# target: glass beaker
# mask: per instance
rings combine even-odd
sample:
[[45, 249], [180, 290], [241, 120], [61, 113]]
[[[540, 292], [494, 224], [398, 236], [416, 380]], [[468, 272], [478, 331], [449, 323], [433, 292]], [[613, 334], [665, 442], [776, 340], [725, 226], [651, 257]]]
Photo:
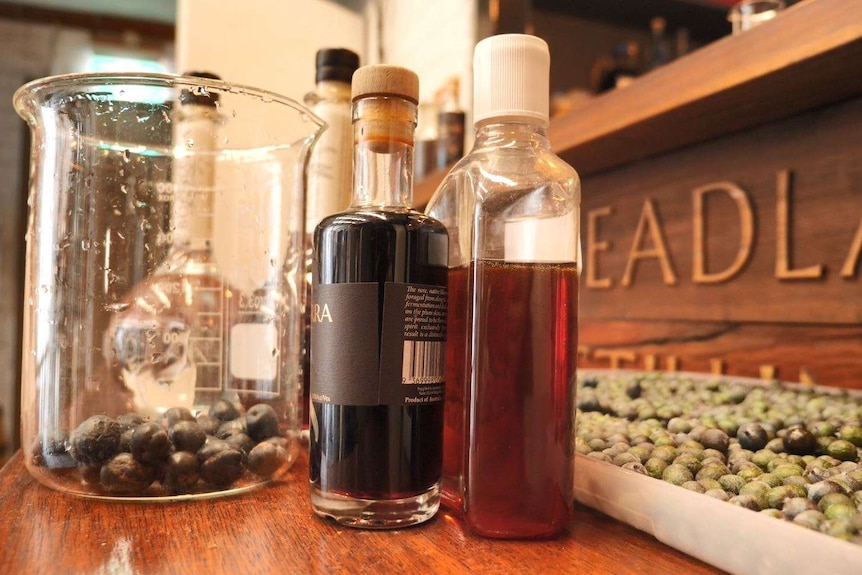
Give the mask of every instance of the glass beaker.
[[21, 87], [13, 97], [16, 109], [32, 130], [22, 382], [22, 440], [27, 468], [40, 482], [65, 492], [103, 498], [169, 498], [202, 497], [244, 491], [284, 474], [299, 452], [302, 331], [305, 287], [303, 269], [304, 207], [303, 174], [307, 155], [324, 124], [299, 104], [275, 94], [209, 78], [135, 74], [78, 74], [41, 79]]

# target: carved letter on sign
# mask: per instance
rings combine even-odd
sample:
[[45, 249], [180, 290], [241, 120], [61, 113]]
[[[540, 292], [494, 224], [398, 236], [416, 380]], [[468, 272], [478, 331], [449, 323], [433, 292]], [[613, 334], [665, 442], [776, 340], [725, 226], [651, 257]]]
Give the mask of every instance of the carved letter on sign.
[[[720, 182], [697, 188], [692, 191], [693, 203], [693, 267], [692, 278], [695, 283], [719, 283], [730, 279], [740, 272], [752, 253], [754, 230], [754, 218], [751, 203], [745, 191], [733, 183], [727, 182]], [[735, 260], [728, 268], [720, 272], [711, 273], [707, 272], [705, 237], [706, 224], [704, 210], [705, 195], [713, 192], [723, 192], [730, 196], [735, 202], [739, 211], [740, 231], [740, 244]]]
[[862, 256], [862, 221], [861, 219], [855, 234], [850, 250], [841, 271], [841, 277], [846, 278], [852, 278], [855, 276], [857, 267]]
[[823, 276], [824, 269], [822, 264], [799, 269], [791, 269], [791, 228], [790, 224], [791, 218], [790, 206], [791, 174], [787, 169], [778, 173], [776, 191], [776, 253], [775, 276], [779, 279], [815, 279]]
[[594, 289], [609, 289], [612, 285], [612, 278], [608, 277], [602, 278], [598, 278], [598, 252], [607, 251], [610, 247], [611, 241], [598, 241], [598, 221], [600, 217], [608, 216], [612, 214], [612, 206], [604, 206], [604, 207], [589, 211], [587, 225], [587, 270], [586, 287]]
[[[657, 258], [660, 264], [664, 283], [668, 285], [676, 285], [677, 279], [666, 246], [662, 229], [652, 201], [649, 197], [644, 204], [635, 234], [624, 274], [620, 284], [626, 287], [631, 285], [636, 264], [640, 259]], [[644, 237], [648, 232], [654, 247], [650, 249], [643, 248]]]

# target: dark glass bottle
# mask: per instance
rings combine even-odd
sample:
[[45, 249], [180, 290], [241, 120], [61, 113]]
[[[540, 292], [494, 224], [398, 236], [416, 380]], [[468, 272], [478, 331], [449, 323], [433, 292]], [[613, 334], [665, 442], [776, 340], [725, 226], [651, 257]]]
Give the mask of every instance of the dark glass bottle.
[[311, 373], [310, 470], [312, 505], [317, 514], [351, 526], [375, 528], [399, 527], [425, 521], [434, 515], [438, 507], [442, 459], [443, 393], [448, 237], [441, 223], [410, 208], [412, 197], [412, 159], [418, 85], [416, 74], [397, 67], [373, 66], [357, 70], [353, 85], [355, 150], [353, 202], [349, 211], [325, 218], [315, 230], [313, 260]]

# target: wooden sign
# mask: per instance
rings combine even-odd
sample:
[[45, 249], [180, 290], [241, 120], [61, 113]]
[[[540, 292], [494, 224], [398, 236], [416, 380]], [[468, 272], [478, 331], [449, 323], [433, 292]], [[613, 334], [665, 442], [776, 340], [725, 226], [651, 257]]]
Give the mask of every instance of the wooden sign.
[[581, 365], [722, 372], [739, 375], [809, 381], [848, 387], [862, 387], [862, 162], [862, 100], [856, 100], [589, 177], [583, 183], [583, 254], [585, 263], [581, 282]]

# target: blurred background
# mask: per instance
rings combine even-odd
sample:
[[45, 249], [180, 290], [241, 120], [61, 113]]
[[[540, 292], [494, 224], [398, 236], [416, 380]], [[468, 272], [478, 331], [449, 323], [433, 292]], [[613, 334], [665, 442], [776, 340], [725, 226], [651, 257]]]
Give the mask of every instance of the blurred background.
[[[20, 361], [29, 135], [10, 103], [14, 91], [25, 82], [48, 75], [77, 72], [129, 71], [179, 73], [185, 70], [208, 70], [230, 81], [268, 89], [299, 100], [314, 86], [314, 57], [318, 48], [346, 47], [360, 54], [362, 64], [383, 62], [407, 66], [419, 74], [425, 112], [418, 133], [429, 139], [436, 138], [435, 111], [458, 108], [470, 116], [472, 49], [478, 40], [496, 33], [529, 32], [546, 39], [552, 52], [552, 115], [571, 113], [606, 91], [622, 88], [644, 74], [732, 33], [727, 13], [734, 0], [434, 0], [143, 0], [5, 0], [0, 2], [0, 129], [0, 169], [4, 175], [0, 189], [0, 361], [0, 460], [17, 445], [17, 419]], [[445, 167], [431, 164], [429, 171]]]

